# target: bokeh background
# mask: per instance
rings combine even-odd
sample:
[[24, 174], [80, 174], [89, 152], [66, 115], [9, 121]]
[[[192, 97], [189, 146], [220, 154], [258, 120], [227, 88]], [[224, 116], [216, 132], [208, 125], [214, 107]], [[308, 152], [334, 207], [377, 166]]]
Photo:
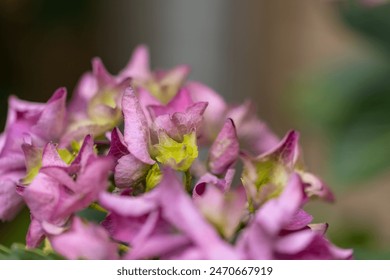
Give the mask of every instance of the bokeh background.
[[[347, 0], [341, 1], [319, 0], [196, 0], [191, 1], [173, 0], [127, 0], [108, 1], [96, 0], [0, 0], [0, 130], [4, 127], [8, 96], [12, 94], [24, 99], [45, 102], [57, 87], [64, 86], [71, 92], [81, 74], [90, 69], [91, 57], [100, 56], [111, 73], [116, 73], [126, 64], [136, 44], [143, 43], [150, 47], [153, 68], [167, 68], [184, 63], [192, 66], [191, 79], [200, 81], [212, 87], [231, 102], [241, 102], [246, 99], [253, 99], [260, 115], [281, 138], [291, 128], [301, 131], [301, 141], [306, 163], [310, 170], [324, 178], [336, 193], [337, 199], [334, 205], [314, 202], [308, 206], [318, 222], [330, 222], [329, 236], [338, 246], [355, 248], [356, 259], [390, 259], [390, 4], [384, 0]], [[29, 219], [28, 212], [24, 211], [13, 223], [0, 223], [0, 244], [9, 245], [14, 242], [23, 242]]]

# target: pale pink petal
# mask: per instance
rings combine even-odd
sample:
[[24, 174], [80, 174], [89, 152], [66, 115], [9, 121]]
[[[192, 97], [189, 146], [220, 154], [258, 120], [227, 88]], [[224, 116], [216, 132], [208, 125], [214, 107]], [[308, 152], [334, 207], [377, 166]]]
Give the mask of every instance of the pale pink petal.
[[149, 151], [150, 135], [147, 121], [137, 98], [131, 88], [127, 88], [124, 94], [122, 104], [123, 111], [125, 122], [125, 128], [124, 139], [130, 153], [145, 163], [150, 165], [154, 164], [154, 160], [150, 158]]

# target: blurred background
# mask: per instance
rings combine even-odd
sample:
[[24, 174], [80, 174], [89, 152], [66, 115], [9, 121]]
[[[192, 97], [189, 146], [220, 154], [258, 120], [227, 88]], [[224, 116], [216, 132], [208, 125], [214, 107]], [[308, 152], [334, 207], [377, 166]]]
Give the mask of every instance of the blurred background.
[[[192, 1], [170, 0], [159, 1], [147, 0], [116, 1], [80, 0], [1, 0], [0, 5], [0, 130], [4, 127], [8, 96], [12, 94], [28, 100], [45, 102], [57, 87], [66, 86], [71, 93], [82, 72], [90, 70], [91, 57], [100, 56], [111, 73], [117, 73], [126, 63], [136, 45], [143, 43], [150, 46], [153, 68], [167, 68], [184, 63], [192, 66], [191, 78], [209, 85], [231, 102], [241, 102], [246, 99], [253, 99], [260, 115], [281, 138], [291, 128], [301, 131], [301, 143], [308, 169], [320, 175], [335, 191], [337, 199], [334, 206], [315, 201], [307, 206], [318, 222], [330, 222], [329, 236], [338, 246], [355, 248], [356, 259], [390, 259], [390, 134], [390, 4], [384, 0], [327, 1], [323, 0], [230, 0], [200, 0]], [[29, 217], [26, 210], [14, 222], [0, 224], [0, 244], [9, 245], [13, 242], [24, 242]]]

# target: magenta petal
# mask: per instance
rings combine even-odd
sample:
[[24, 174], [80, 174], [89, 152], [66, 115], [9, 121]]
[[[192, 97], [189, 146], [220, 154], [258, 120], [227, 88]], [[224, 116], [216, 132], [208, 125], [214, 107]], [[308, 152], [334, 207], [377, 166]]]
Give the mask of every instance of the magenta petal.
[[32, 216], [31, 221], [31, 223], [30, 223], [26, 238], [26, 244], [28, 248], [35, 248], [39, 246], [44, 239], [45, 234], [40, 222], [34, 218]]
[[239, 144], [234, 124], [232, 120], [228, 119], [211, 147], [209, 153], [209, 165], [211, 172], [218, 175], [223, 173], [237, 160], [239, 153]]
[[303, 228], [307, 226], [313, 219], [313, 217], [303, 210], [301, 209], [300, 208], [297, 212], [291, 219], [288, 223], [283, 229], [288, 230], [298, 230]]
[[179, 127], [182, 126], [186, 126], [187, 130], [189, 130], [189, 131], [198, 129], [198, 128], [203, 117], [203, 113], [204, 113], [209, 103], [205, 102], [198, 102], [188, 107], [184, 113], [177, 112], [172, 115], [172, 120], [175, 124], [175, 125]]
[[97, 199], [97, 194], [104, 191], [108, 188], [108, 179], [114, 164], [113, 159], [109, 157], [99, 157], [91, 160], [87, 162], [85, 167], [81, 169], [81, 171], [78, 175], [76, 181], [76, 185], [77, 189], [73, 190], [77, 193], [84, 194], [82, 200], [89, 199], [89, 203], [96, 199]]
[[193, 191], [193, 198], [196, 198], [202, 196], [206, 190], [208, 184], [212, 185], [216, 187], [223, 192], [225, 192], [230, 188], [230, 184], [224, 179], [221, 179], [209, 173], [206, 173], [206, 174], [202, 176], [196, 184]]
[[150, 137], [148, 123], [137, 98], [131, 88], [127, 88], [123, 96], [122, 105], [125, 122], [125, 128], [124, 139], [127, 145], [129, 152], [139, 159], [145, 163], [150, 165], [154, 164], [154, 160], [150, 157], [149, 153], [149, 149]]
[[54, 250], [68, 259], [112, 260], [118, 258], [116, 244], [110, 240], [108, 233], [100, 226], [92, 224], [85, 224], [78, 218], [74, 218], [70, 229], [65, 233], [58, 235], [52, 235], [49, 239]]
[[169, 136], [177, 141], [181, 141], [183, 135], [188, 134], [194, 131], [198, 130], [203, 119], [203, 114], [208, 104], [204, 102], [199, 102], [194, 104], [187, 108], [185, 112], [177, 112], [172, 115], [161, 115], [155, 119], [154, 124], [154, 128], [157, 132], [161, 130], [165, 131]]
[[113, 156], [116, 160], [120, 159], [121, 157], [129, 154], [129, 152], [127, 149], [127, 147], [124, 142], [123, 136], [119, 129], [115, 127], [111, 134], [111, 138], [110, 145], [109, 155]]
[[298, 139], [299, 141], [299, 133], [295, 131], [291, 131], [286, 134], [286, 135], [280, 142], [279, 144], [270, 151], [266, 153], [259, 156], [260, 157], [265, 157], [267, 156], [272, 157], [286, 165], [292, 168], [296, 162], [298, 158], [299, 154]]
[[72, 163], [72, 165], [76, 165], [79, 164], [82, 166], [86, 166], [88, 165], [88, 161], [92, 155], [92, 157], [95, 157], [94, 142], [94, 140], [92, 136], [91, 135], [87, 135], [84, 139], [83, 143], [78, 153], [78, 154]]

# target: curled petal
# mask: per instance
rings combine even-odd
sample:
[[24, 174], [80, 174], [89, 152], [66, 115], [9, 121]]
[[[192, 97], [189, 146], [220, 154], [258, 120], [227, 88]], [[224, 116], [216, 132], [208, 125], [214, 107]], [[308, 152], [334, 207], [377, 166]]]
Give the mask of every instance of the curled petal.
[[110, 145], [109, 155], [113, 156], [116, 160], [117, 160], [124, 156], [129, 154], [129, 152], [125, 143], [124, 142], [123, 136], [119, 129], [115, 127], [111, 134], [111, 138]]
[[239, 144], [234, 124], [232, 120], [228, 119], [211, 147], [209, 153], [209, 166], [212, 173], [217, 174], [222, 174], [237, 160], [239, 152]]
[[199, 102], [194, 104], [187, 108], [185, 112], [177, 112], [172, 115], [161, 115], [155, 119], [154, 124], [154, 129], [157, 133], [162, 130], [166, 133], [173, 139], [177, 141], [182, 141], [182, 136], [192, 132], [198, 130], [199, 127], [203, 118], [203, 114], [208, 104], [204, 102]]
[[298, 139], [299, 141], [299, 133], [295, 131], [289, 131], [286, 135], [280, 142], [276, 147], [266, 153], [259, 156], [258, 158], [270, 157], [291, 168], [294, 166], [298, 158], [299, 154]]
[[334, 202], [335, 198], [334, 195], [328, 186], [320, 179], [316, 176], [310, 173], [306, 172], [299, 172], [305, 185], [305, 190], [309, 197], [318, 197], [324, 199], [329, 202]]

